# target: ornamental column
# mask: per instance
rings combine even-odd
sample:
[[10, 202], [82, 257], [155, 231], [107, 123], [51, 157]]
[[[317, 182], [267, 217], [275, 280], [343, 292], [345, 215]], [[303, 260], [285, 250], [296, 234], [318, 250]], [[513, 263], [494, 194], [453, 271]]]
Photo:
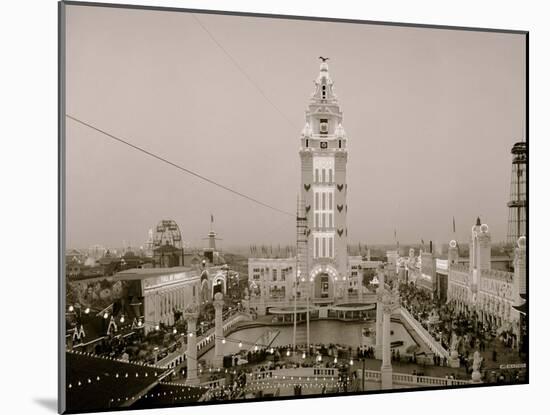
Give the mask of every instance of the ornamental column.
[[377, 302], [376, 303], [376, 310], [375, 343], [375, 359], [382, 359], [382, 346], [383, 314], [382, 297], [382, 293], [377, 292], [376, 297]]
[[174, 325], [174, 314], [173, 310], [174, 306], [174, 292], [175, 291], [171, 290], [168, 293], [168, 323], [169, 327]]
[[199, 314], [199, 310], [196, 303], [192, 303], [184, 310], [184, 317], [187, 322], [187, 347], [186, 351], [187, 363], [187, 376], [186, 385], [195, 385], [199, 384], [199, 379], [197, 373], [197, 350], [196, 327]]
[[244, 298], [241, 303], [242, 303], [243, 309], [246, 314], [250, 313], [250, 303], [248, 291], [245, 291], [245, 295]]
[[383, 307], [382, 302], [383, 294], [385, 291], [385, 287], [384, 272], [379, 270], [378, 270], [377, 274], [378, 274], [379, 285], [377, 291], [376, 316], [376, 332], [375, 337], [376, 341], [375, 350], [375, 359], [382, 359], [382, 349], [383, 327]]
[[214, 367], [219, 368], [223, 368], [223, 346], [222, 341], [224, 336], [223, 331], [223, 317], [222, 315], [224, 302], [222, 292], [215, 293], [213, 304], [215, 309], [215, 348]]
[[348, 300], [348, 296], [349, 292], [348, 293], [349, 285], [348, 281], [347, 276], [343, 276], [343, 284], [342, 282], [344, 292], [343, 294], [345, 302], [346, 301]]
[[382, 296], [383, 319], [382, 338], [382, 354], [381, 377], [381, 389], [391, 389], [393, 385], [392, 378], [391, 351], [391, 315], [394, 304], [393, 298], [389, 292], [385, 292]]

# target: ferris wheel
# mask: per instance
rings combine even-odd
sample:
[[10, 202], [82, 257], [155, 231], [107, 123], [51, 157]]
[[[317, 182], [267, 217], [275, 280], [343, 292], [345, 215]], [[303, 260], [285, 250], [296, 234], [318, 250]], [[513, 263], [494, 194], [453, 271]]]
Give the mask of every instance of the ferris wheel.
[[165, 245], [172, 246], [179, 249], [183, 249], [183, 243], [181, 233], [179, 228], [177, 224], [174, 220], [161, 220], [157, 225], [155, 230], [155, 234], [153, 240], [154, 248], [158, 248]]

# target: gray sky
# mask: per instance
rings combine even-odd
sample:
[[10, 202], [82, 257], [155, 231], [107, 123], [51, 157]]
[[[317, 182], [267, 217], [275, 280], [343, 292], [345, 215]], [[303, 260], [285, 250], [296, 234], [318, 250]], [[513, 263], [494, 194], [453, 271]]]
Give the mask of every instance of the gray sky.
[[[196, 16], [255, 83], [250, 82], [190, 14], [182, 13], [67, 6], [67, 113], [219, 182], [289, 212], [295, 211], [299, 180], [298, 138], [304, 123], [304, 111], [319, 69], [318, 55], [330, 57], [329, 68], [344, 114], [344, 126], [349, 138], [348, 181], [348, 225], [350, 242], [391, 243], [395, 227], [401, 242], [446, 241], [451, 237], [453, 214], [456, 218], [457, 238], [465, 241], [477, 214], [488, 223], [495, 241], [506, 236], [511, 163], [510, 147], [523, 136], [525, 107], [525, 44], [523, 35], [209, 15]], [[161, 219], [175, 219], [186, 241], [197, 246], [208, 231], [211, 212], [224, 246], [269, 243], [292, 243], [295, 239], [295, 219], [261, 207], [150, 158], [67, 119], [67, 246], [86, 247], [96, 243], [120, 247], [123, 239], [139, 246], [147, 239], [147, 231]], [[259, 86], [268, 99], [253, 85]]]

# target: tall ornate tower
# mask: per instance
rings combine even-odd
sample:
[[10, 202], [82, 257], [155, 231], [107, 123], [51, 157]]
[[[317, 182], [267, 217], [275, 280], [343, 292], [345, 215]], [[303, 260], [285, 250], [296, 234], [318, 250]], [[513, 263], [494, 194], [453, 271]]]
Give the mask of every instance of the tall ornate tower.
[[470, 244], [470, 269], [487, 270], [491, 269], [491, 239], [488, 224], [481, 224], [480, 218], [478, 217], [475, 224], [472, 228], [472, 236]]
[[470, 286], [473, 293], [476, 294], [480, 281], [482, 271], [491, 269], [491, 237], [489, 232], [489, 228], [487, 224], [481, 224], [480, 218], [478, 217], [475, 224], [472, 228], [472, 235], [470, 245], [470, 279], [471, 277]]
[[508, 227], [507, 242], [511, 244], [516, 244], [517, 240], [522, 236], [526, 236], [526, 210], [527, 206], [526, 193], [527, 173], [526, 169], [527, 157], [527, 146], [525, 142], [517, 142], [512, 148], [511, 153], [514, 157], [512, 163], [512, 172], [510, 190], [510, 199], [508, 203], [509, 211]]
[[347, 227], [346, 217], [347, 211], [346, 196], [347, 192], [346, 175], [347, 153], [347, 138], [342, 123], [342, 114], [328, 69], [328, 65], [323, 57], [319, 75], [315, 82], [315, 88], [306, 110], [306, 123], [301, 135], [300, 157], [301, 161], [301, 181], [300, 198], [304, 203], [307, 225], [307, 256], [308, 272], [312, 298], [327, 299], [346, 296], [347, 264]]

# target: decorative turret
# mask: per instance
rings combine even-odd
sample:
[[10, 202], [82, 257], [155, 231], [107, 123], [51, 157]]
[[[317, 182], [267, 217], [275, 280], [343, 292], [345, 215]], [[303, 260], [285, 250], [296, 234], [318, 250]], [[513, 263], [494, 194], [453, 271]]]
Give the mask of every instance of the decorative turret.
[[488, 225], [486, 224], [482, 224], [480, 218], [478, 217], [475, 224], [472, 228], [472, 233], [470, 247], [470, 269], [487, 270], [491, 269], [491, 238]]
[[311, 138], [312, 134], [312, 130], [310, 125], [307, 121], [302, 131], [302, 138]]
[[340, 138], [345, 138], [345, 131], [341, 123], [340, 122], [336, 128], [335, 133], [336, 138], [342, 139]]
[[457, 240], [452, 240], [449, 242], [448, 257], [449, 266], [453, 265], [458, 264], [459, 254], [458, 245], [456, 241]]

